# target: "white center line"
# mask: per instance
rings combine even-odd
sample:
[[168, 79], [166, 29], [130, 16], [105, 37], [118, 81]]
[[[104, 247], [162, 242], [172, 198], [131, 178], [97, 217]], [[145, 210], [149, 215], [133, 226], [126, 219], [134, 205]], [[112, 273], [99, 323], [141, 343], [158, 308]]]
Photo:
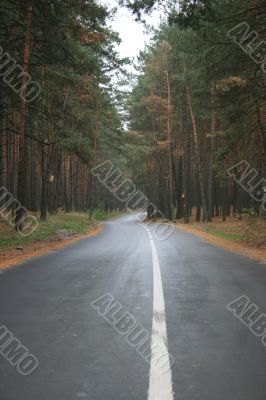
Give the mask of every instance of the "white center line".
[[148, 400], [174, 400], [172, 377], [171, 366], [173, 362], [173, 359], [168, 350], [167, 331], [166, 323], [165, 306], [162, 282], [159, 260], [157, 252], [151, 232], [145, 226], [145, 228], [148, 233], [152, 252], [153, 268], [153, 317], [152, 326], [151, 349], [150, 375], [149, 384]]

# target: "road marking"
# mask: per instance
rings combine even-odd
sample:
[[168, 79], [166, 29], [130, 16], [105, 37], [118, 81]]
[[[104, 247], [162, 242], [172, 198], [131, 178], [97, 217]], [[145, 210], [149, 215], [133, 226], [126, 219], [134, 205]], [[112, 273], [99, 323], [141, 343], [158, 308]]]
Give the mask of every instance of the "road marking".
[[172, 377], [171, 366], [171, 359], [168, 350], [167, 332], [164, 297], [159, 260], [155, 244], [150, 231], [146, 228], [148, 233], [152, 252], [153, 270], [153, 317], [152, 326], [151, 349], [150, 374], [148, 396], [148, 400], [174, 400]]

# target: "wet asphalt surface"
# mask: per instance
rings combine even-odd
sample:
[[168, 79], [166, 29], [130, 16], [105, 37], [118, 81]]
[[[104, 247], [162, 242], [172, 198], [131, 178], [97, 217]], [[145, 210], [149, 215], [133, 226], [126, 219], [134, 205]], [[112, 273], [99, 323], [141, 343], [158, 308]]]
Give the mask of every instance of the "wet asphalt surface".
[[[23, 376], [0, 354], [0, 400], [74, 400], [79, 399], [102, 400], [146, 400], [149, 384], [149, 363], [140, 356], [111, 325], [92, 308], [91, 302], [108, 293], [121, 303], [124, 311], [129, 311], [147, 331], [151, 332], [153, 309], [153, 278], [151, 250], [147, 233], [139, 223], [135, 215], [127, 215], [107, 222], [103, 231], [99, 235], [83, 240], [63, 249], [30, 260], [0, 274], [0, 325], [5, 325], [19, 341], [37, 357], [39, 364], [35, 372], [28, 376]], [[226, 308], [227, 304], [243, 294], [259, 306], [259, 312], [266, 313], [266, 266], [208, 244], [200, 238], [176, 229], [169, 239], [162, 241], [155, 239], [161, 270], [165, 301], [169, 351], [175, 360], [172, 369], [174, 400], [265, 400], [266, 386], [266, 348], [259, 339]]]

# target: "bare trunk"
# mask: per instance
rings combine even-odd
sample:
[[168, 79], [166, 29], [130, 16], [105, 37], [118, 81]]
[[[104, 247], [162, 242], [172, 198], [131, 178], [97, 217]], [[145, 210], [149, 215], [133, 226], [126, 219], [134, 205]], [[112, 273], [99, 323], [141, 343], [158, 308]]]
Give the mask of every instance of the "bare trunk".
[[214, 141], [216, 126], [216, 116], [215, 101], [214, 86], [212, 83], [211, 90], [211, 126], [210, 147], [210, 151], [209, 166], [208, 187], [208, 221], [210, 222], [212, 221], [213, 213], [213, 159], [214, 145]]
[[191, 119], [193, 134], [195, 150], [196, 159], [198, 171], [199, 179], [199, 183], [203, 208], [203, 221], [206, 222], [208, 218], [208, 213], [206, 199], [204, 189], [203, 178], [203, 174], [201, 160], [199, 144], [197, 127], [195, 117], [193, 110], [191, 97], [189, 85], [187, 83], [186, 85], [186, 92], [187, 98], [190, 117]]
[[[100, 133], [100, 106], [97, 102], [96, 111], [96, 117], [95, 128], [93, 146], [93, 163], [92, 161], [93, 168], [96, 164], [97, 152], [97, 146]], [[88, 205], [90, 217], [91, 219], [95, 205], [95, 198], [96, 194], [95, 192], [96, 188], [94, 182], [95, 184], [95, 180], [93, 176], [91, 174], [90, 179], [89, 185], [88, 200]]]
[[47, 147], [45, 143], [44, 143], [40, 146], [42, 146], [41, 151], [42, 155], [41, 168], [42, 181], [41, 192], [41, 211], [40, 220], [45, 221], [47, 217], [47, 188], [48, 190], [47, 183]]
[[168, 148], [168, 152], [169, 174], [169, 218], [172, 222], [174, 218], [173, 192], [173, 150], [172, 129], [172, 114], [171, 93], [171, 89], [169, 79], [169, 74], [167, 70], [166, 69], [165, 76], [166, 74], [167, 92], [168, 99], [167, 104], [167, 128], [169, 145]]
[[[19, 117], [19, 144], [18, 167], [18, 174], [17, 193], [17, 197], [21, 204], [24, 205], [26, 197], [26, 178], [27, 176], [26, 171], [25, 148], [25, 131], [26, 123], [27, 105], [26, 101], [27, 89], [27, 79], [29, 68], [29, 64], [31, 41], [32, 11], [32, 0], [29, 0], [28, 7], [27, 22], [26, 24], [27, 28], [24, 39], [23, 62], [22, 89], [21, 92], [21, 101]], [[16, 229], [19, 229], [20, 221], [23, 216], [23, 211], [21, 208], [16, 215]]]

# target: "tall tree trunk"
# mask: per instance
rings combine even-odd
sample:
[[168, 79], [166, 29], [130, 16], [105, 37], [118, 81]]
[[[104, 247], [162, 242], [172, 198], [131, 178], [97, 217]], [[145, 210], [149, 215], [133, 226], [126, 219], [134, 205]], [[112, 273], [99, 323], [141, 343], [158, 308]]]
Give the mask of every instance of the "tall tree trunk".
[[2, 186], [6, 187], [6, 133], [3, 129], [1, 132], [0, 130], [0, 185], [2, 188]]
[[173, 150], [172, 129], [172, 111], [171, 90], [168, 70], [165, 71], [165, 72], [167, 87], [167, 121], [168, 143], [169, 141], [168, 150], [168, 154], [169, 176], [169, 218], [172, 222], [174, 218], [173, 190]]
[[[19, 118], [19, 146], [18, 169], [17, 196], [17, 198], [23, 206], [25, 204], [27, 187], [26, 186], [26, 181], [27, 173], [26, 175], [25, 144], [25, 133], [26, 123], [27, 105], [26, 101], [27, 89], [27, 78], [29, 69], [29, 65], [31, 42], [31, 37], [32, 15], [33, 10], [32, 7], [32, 0], [29, 0], [28, 6], [28, 10], [26, 22], [26, 31], [24, 39], [23, 60], [23, 70], [21, 92], [21, 100]], [[16, 229], [18, 230], [20, 223], [20, 221], [23, 216], [23, 210], [19, 209], [16, 215]]]
[[[100, 134], [100, 116], [101, 110], [100, 105], [98, 100], [96, 107], [96, 117], [94, 134], [93, 149], [93, 159], [92, 164], [93, 168], [96, 164], [97, 154], [97, 147], [98, 141]], [[90, 178], [89, 191], [88, 193], [89, 197], [88, 204], [90, 219], [92, 216], [92, 214], [95, 207], [95, 203], [96, 193], [95, 194], [96, 189], [95, 180], [94, 176], [91, 175]]]
[[223, 222], [227, 221], [226, 220], [226, 217], [228, 213], [228, 189], [226, 184], [226, 182], [222, 188], [222, 212]]
[[212, 84], [211, 89], [211, 128], [210, 145], [209, 152], [210, 150], [209, 165], [208, 187], [208, 222], [212, 222], [213, 212], [213, 159], [214, 145], [214, 141], [216, 126], [216, 113], [214, 88], [214, 84]]
[[186, 129], [185, 132], [185, 143], [184, 145], [185, 149], [185, 153], [183, 157], [182, 158], [184, 164], [182, 169], [183, 171], [183, 177], [184, 197], [183, 201], [184, 209], [184, 223], [189, 223], [190, 209], [190, 190], [191, 192], [190, 183], [191, 179], [190, 175], [191, 163], [191, 151], [190, 134], [188, 129]]
[[[31, 211], [37, 212], [36, 211], [38, 210], [37, 203], [37, 187], [38, 189], [37, 182], [37, 146], [35, 141], [31, 139]], [[36, 132], [37, 130], [37, 123], [36, 125]]]
[[0, 79], [0, 186], [1, 188], [4, 184], [3, 165], [3, 159], [2, 155], [3, 149], [3, 130], [4, 126], [3, 119], [3, 111], [4, 93], [2, 79]]
[[206, 222], [208, 218], [208, 213], [206, 199], [204, 189], [203, 176], [203, 172], [201, 160], [199, 143], [198, 134], [195, 116], [193, 111], [191, 95], [189, 86], [190, 85], [186, 84], [186, 91], [188, 106], [190, 116], [192, 125], [193, 134], [195, 151], [197, 166], [199, 178], [199, 183], [200, 187], [201, 197], [203, 208], [203, 221]]
[[41, 191], [41, 213], [40, 217], [41, 221], [45, 221], [47, 217], [47, 199], [48, 195], [47, 190], [48, 190], [47, 181], [47, 147], [45, 143], [44, 143], [42, 144], [41, 145], [41, 160], [42, 158], [41, 165], [42, 184]]
[[196, 186], [196, 222], [200, 222], [201, 220], [201, 200], [200, 191], [199, 182], [197, 179]]

